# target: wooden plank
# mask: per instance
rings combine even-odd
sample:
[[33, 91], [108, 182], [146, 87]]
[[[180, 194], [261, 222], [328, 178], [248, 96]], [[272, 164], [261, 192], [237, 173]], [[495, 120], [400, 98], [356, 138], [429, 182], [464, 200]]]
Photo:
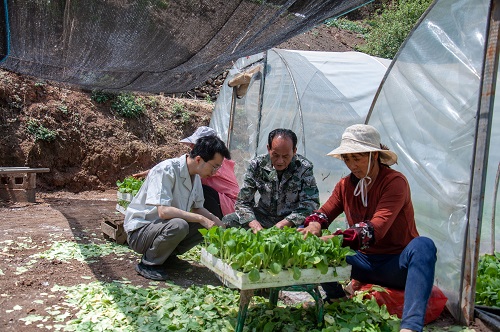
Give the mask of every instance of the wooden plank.
[[20, 167], [0, 167], [0, 175], [3, 174], [16, 174], [37, 173], [43, 173], [50, 172], [50, 168], [40, 168]]

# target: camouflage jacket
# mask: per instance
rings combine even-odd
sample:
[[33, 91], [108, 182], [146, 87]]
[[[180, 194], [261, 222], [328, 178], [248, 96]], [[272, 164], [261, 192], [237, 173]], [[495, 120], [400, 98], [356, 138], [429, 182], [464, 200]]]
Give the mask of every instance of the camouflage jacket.
[[[319, 207], [319, 193], [313, 173], [313, 164], [301, 155], [294, 156], [289, 166], [284, 170], [280, 182], [277, 172], [272, 166], [269, 154], [258, 156], [251, 161], [244, 177], [244, 183], [236, 201], [235, 211], [239, 218], [239, 224], [246, 224], [255, 219], [259, 221], [264, 227], [271, 227], [281, 220], [286, 219], [298, 226], [303, 224], [305, 218]], [[260, 195], [259, 203], [255, 206], [255, 195], [257, 191]]]

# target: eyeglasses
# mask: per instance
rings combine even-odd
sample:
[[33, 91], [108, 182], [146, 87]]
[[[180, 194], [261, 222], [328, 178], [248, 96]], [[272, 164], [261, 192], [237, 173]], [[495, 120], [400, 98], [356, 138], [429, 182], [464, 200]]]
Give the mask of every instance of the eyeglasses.
[[221, 167], [223, 165], [215, 166], [209, 162], [207, 160], [206, 164], [207, 163], [213, 168], [212, 173], [214, 173], [218, 171]]

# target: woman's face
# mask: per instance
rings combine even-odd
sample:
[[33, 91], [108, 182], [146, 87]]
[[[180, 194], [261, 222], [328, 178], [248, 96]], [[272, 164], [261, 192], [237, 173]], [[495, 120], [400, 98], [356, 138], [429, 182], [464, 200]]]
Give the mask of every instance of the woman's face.
[[367, 175], [367, 171], [370, 163], [370, 172], [372, 171], [378, 157], [378, 152], [372, 152], [371, 155], [372, 161], [369, 163], [370, 152], [362, 153], [346, 154], [342, 155], [342, 158], [349, 169], [358, 179], [362, 179]]

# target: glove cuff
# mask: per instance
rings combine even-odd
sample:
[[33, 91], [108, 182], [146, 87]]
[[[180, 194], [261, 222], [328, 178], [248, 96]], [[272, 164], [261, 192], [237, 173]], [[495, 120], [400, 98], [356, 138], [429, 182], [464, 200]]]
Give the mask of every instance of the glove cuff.
[[310, 216], [306, 217], [304, 223], [304, 227], [306, 227], [312, 222], [316, 222], [320, 223], [322, 229], [324, 229], [328, 228], [329, 223], [328, 218], [325, 214], [317, 211], [314, 211]]

